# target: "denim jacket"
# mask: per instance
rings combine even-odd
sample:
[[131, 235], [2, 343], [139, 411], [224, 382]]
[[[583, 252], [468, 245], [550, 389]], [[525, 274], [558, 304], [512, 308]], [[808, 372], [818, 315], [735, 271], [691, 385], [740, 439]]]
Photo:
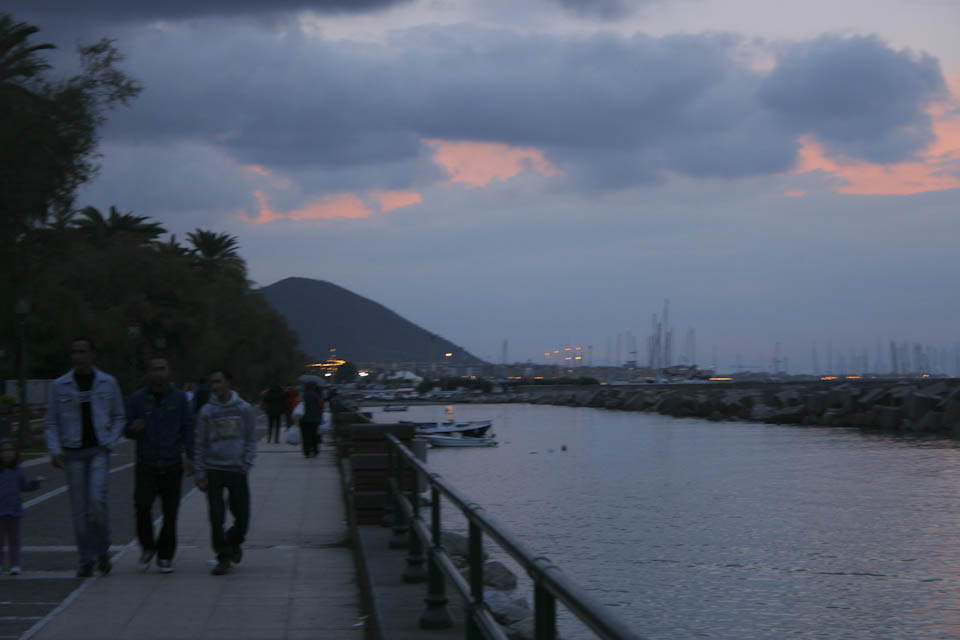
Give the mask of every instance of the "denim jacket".
[[[45, 437], [49, 454], [53, 456], [63, 453], [63, 447], [76, 448], [82, 446], [83, 432], [83, 419], [78, 387], [72, 370], [53, 381], [48, 398], [45, 420]], [[117, 381], [111, 376], [94, 367], [94, 379], [90, 389], [91, 406], [91, 415], [95, 433], [100, 444], [110, 449], [114, 448], [121, 435], [125, 422], [125, 416], [122, 394]]]
[[[137, 463], [155, 467], [166, 467], [180, 463], [184, 454], [189, 461], [194, 459], [194, 420], [192, 410], [184, 392], [168, 385], [158, 404], [148, 387], [143, 387], [132, 394], [127, 402], [125, 436], [137, 441]], [[144, 428], [136, 432], [131, 429], [131, 423], [137, 419], [143, 419]]]

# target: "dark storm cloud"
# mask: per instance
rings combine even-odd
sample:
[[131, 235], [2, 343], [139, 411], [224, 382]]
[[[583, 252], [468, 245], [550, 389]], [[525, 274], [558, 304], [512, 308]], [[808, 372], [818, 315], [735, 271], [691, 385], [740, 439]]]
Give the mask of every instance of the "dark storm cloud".
[[891, 50], [875, 38], [823, 38], [789, 48], [769, 75], [747, 68], [729, 54], [735, 38], [715, 35], [622, 38], [611, 34], [582, 39], [511, 34], [464, 27], [422, 28], [398, 33], [385, 45], [324, 41], [286, 32], [206, 25], [147, 32], [122, 46], [130, 55], [130, 70], [147, 88], [132, 110], [115, 115], [108, 136], [156, 143], [163, 140], [201, 140], [246, 163], [266, 165], [288, 171], [377, 170], [425, 161], [422, 138], [497, 142], [541, 148], [577, 184], [602, 188], [656, 181], [667, 174], [729, 178], [787, 171], [795, 160], [799, 134], [814, 133], [832, 149], [867, 160], [898, 158], [916, 149], [932, 135], [924, 106], [944, 83], [934, 60]]
[[825, 36], [815, 40], [790, 46], [779, 56], [776, 67], [764, 82], [759, 93], [760, 101], [781, 117], [785, 127], [799, 133], [814, 132], [825, 145], [828, 153], [884, 163], [902, 160], [927, 146], [933, 139], [929, 117], [924, 110], [926, 103], [945, 92], [945, 83], [938, 62], [930, 56], [892, 50], [876, 37], [860, 37], [844, 38]]

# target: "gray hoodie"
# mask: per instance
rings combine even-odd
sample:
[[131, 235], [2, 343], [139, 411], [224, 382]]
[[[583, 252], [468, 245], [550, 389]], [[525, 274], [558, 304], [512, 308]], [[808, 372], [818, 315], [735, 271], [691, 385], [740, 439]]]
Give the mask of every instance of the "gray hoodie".
[[197, 415], [195, 446], [195, 471], [198, 479], [205, 478], [207, 469], [231, 471], [247, 471], [252, 467], [256, 453], [255, 413], [252, 407], [235, 393], [231, 391], [231, 398], [222, 404], [213, 394]]

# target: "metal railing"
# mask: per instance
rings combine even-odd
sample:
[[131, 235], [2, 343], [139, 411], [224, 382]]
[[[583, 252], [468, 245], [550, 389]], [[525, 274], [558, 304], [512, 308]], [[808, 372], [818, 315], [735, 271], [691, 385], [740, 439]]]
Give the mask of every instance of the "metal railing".
[[[502, 525], [479, 505], [470, 501], [436, 473], [432, 471], [392, 434], [388, 434], [390, 457], [389, 497], [383, 525], [394, 527], [389, 547], [408, 549], [406, 565], [402, 577], [405, 582], [427, 582], [426, 608], [418, 620], [422, 629], [450, 628], [454, 623], [447, 609], [446, 582], [451, 582], [465, 603], [466, 621], [466, 637], [470, 640], [487, 639], [506, 640], [506, 636], [484, 600], [483, 565], [483, 539], [484, 533], [518, 563], [533, 581], [535, 639], [541, 640], [557, 639], [556, 602], [561, 601], [569, 611], [601, 638], [612, 640], [643, 640], [640, 636], [612, 614], [592, 596], [568, 578], [548, 558], [533, 555]], [[441, 542], [441, 496], [457, 507], [467, 519], [469, 582], [461, 575]], [[429, 527], [421, 515], [420, 497], [421, 479], [425, 479], [431, 490]]]

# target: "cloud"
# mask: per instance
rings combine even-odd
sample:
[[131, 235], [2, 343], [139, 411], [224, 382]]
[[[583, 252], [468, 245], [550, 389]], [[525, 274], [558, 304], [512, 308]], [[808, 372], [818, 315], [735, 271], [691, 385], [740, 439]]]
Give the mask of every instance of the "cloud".
[[629, 0], [553, 0], [558, 4], [568, 10], [581, 15], [610, 20], [626, 17], [634, 12], [636, 3]]
[[187, 18], [218, 16], [246, 16], [311, 11], [321, 13], [358, 13], [382, 10], [396, 5], [405, 4], [411, 0], [166, 0], [162, 2], [132, 2], [125, 0], [83, 0], [82, 5], [58, 0], [7, 0], [5, 9], [15, 15], [29, 13], [54, 19], [69, 17], [79, 21], [116, 22], [162, 20], [175, 20]]
[[880, 164], [829, 155], [814, 135], [802, 135], [797, 164], [792, 173], [799, 175], [812, 172], [824, 172], [834, 178], [835, 189], [840, 193], [864, 195], [901, 195], [960, 188], [960, 78], [950, 78], [948, 84], [954, 94], [947, 99], [931, 104], [927, 110], [932, 122], [932, 144], [909, 160], [903, 162]]
[[506, 180], [526, 170], [533, 170], [545, 176], [555, 176], [560, 172], [545, 158], [542, 150], [531, 148], [518, 148], [498, 143], [489, 143], [466, 141], [448, 141], [433, 139], [424, 141], [433, 149], [435, 162], [447, 172], [451, 183], [464, 183], [471, 187], [485, 186], [494, 180]]
[[241, 165], [257, 166], [288, 178], [296, 188], [268, 192], [277, 211], [298, 211], [334, 193], [372, 194], [375, 190], [423, 192], [423, 187], [452, 180], [475, 186], [516, 178], [523, 169], [551, 176], [558, 188], [599, 191], [654, 184], [674, 176], [732, 179], [789, 172], [811, 139], [819, 144], [825, 157], [871, 163], [914, 156], [935, 138], [928, 104], [942, 94], [943, 80], [935, 59], [892, 49], [876, 38], [822, 38], [782, 47], [773, 68], [751, 68], [736, 51], [742, 41], [733, 35], [711, 34], [666, 37], [601, 35], [582, 37], [524, 34], [463, 26], [418, 28], [395, 32], [382, 44], [324, 40], [298, 30], [208, 23], [144, 29], [120, 46], [129, 53], [128, 70], [147, 87], [132, 109], [112, 113], [104, 139], [130, 145], [203, 144]]
[[404, 190], [379, 190], [373, 193], [378, 202], [380, 210], [385, 213], [392, 211], [396, 209], [424, 202], [422, 196], [419, 192]]
[[928, 55], [918, 55], [905, 50], [895, 51], [875, 36], [838, 37], [823, 36], [814, 40], [786, 47], [760, 88], [759, 99], [780, 118], [784, 127], [799, 134], [815, 134], [829, 156], [854, 158], [879, 163], [902, 161], [932, 143], [931, 119], [926, 110], [928, 104], [945, 96], [945, 84], [938, 62]]
[[358, 195], [351, 193], [342, 193], [326, 195], [302, 208], [289, 211], [277, 211], [270, 206], [267, 196], [263, 191], [255, 191], [254, 195], [258, 204], [258, 215], [254, 218], [247, 217], [252, 223], [261, 224], [286, 219], [298, 221], [337, 218], [345, 218], [352, 219], [369, 217], [373, 213]]

